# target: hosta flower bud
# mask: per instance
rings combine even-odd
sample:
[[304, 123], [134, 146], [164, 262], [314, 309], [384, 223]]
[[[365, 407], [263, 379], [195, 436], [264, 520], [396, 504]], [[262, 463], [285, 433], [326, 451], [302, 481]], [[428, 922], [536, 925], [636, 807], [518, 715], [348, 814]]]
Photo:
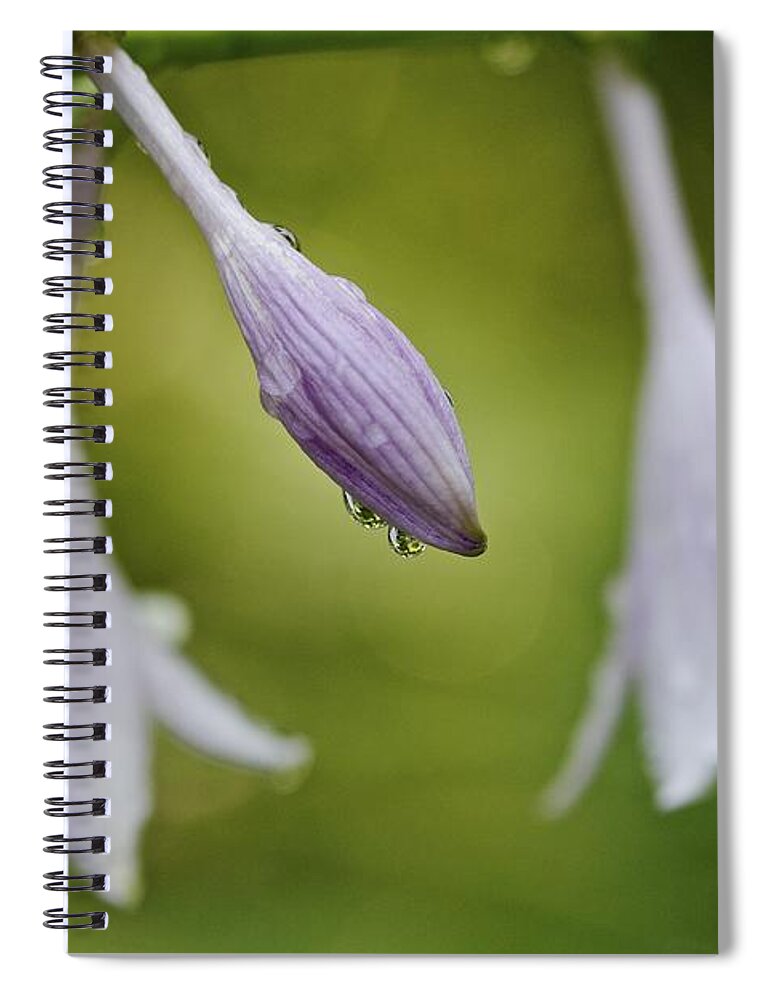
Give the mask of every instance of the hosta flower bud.
[[197, 220], [210, 245], [233, 312], [255, 362], [264, 409], [279, 420], [305, 453], [337, 484], [396, 531], [461, 555], [479, 555], [487, 544], [477, 516], [473, 479], [465, 444], [451, 402], [420, 352], [350, 281], [327, 274], [300, 253], [282, 230], [252, 218], [212, 171], [194, 138], [184, 133], [141, 70], [117, 48], [110, 81], [116, 108]]

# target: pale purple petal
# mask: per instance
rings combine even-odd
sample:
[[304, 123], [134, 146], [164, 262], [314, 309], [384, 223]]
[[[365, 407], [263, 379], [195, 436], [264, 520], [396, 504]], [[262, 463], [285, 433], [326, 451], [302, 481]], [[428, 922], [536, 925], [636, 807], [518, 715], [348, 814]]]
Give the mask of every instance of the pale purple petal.
[[[282, 774], [292, 777], [311, 763], [313, 750], [304, 736], [280, 734], [261, 720], [249, 716], [233, 698], [216, 688], [199, 669], [172, 646], [173, 632], [186, 626], [184, 613], [158, 627], [164, 608], [148, 613], [148, 598], [138, 598], [113, 558], [105, 568], [104, 557], [85, 553], [69, 556], [69, 573], [110, 572], [110, 591], [99, 595], [98, 606], [110, 614], [110, 628], [83, 643], [87, 646], [102, 644], [110, 650], [110, 662], [106, 667], [71, 666], [67, 683], [78, 685], [99, 683], [110, 687], [108, 703], [77, 702], [68, 706], [68, 723], [75, 725], [103, 722], [109, 726], [108, 742], [75, 741], [68, 745], [68, 761], [75, 762], [103, 759], [109, 761], [109, 778], [88, 778], [71, 781], [65, 797], [81, 800], [104, 797], [111, 803], [108, 815], [101, 817], [76, 816], [67, 820], [68, 837], [105, 835], [110, 849], [98, 858], [98, 870], [109, 877], [109, 901], [124, 907], [136, 904], [142, 895], [141, 864], [141, 835], [153, 808], [152, 758], [155, 722], [159, 722], [186, 745], [219, 760], [273, 775]], [[90, 611], [95, 607], [94, 594], [74, 591], [68, 598], [70, 612]], [[71, 487], [76, 496], [87, 498], [91, 495], [85, 483]]]
[[577, 799], [598, 765], [623, 705], [623, 695], [632, 681], [640, 697], [644, 747], [658, 807], [671, 810], [693, 801], [709, 790], [715, 778], [717, 759], [717, 662], [716, 407], [714, 320], [712, 307], [697, 266], [675, 180], [660, 108], [649, 88], [612, 63], [600, 73], [599, 92], [632, 219], [648, 313], [649, 349], [640, 404], [634, 471], [631, 535], [621, 589], [622, 598], [613, 609], [608, 654], [598, 667], [588, 708], [578, 727], [562, 770], [546, 793], [544, 803], [551, 812], [563, 811]]

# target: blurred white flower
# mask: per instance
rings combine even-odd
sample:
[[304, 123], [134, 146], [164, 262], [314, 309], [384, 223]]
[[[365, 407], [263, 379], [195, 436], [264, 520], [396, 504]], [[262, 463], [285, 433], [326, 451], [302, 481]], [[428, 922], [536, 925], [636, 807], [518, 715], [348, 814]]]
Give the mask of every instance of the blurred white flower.
[[635, 688], [640, 699], [645, 753], [659, 809], [683, 807], [708, 791], [715, 777], [717, 757], [717, 598], [715, 345], [713, 309], [701, 276], [683, 213], [660, 105], [648, 87], [614, 63], [602, 65], [598, 81], [599, 95], [631, 219], [641, 273], [649, 333], [647, 367], [642, 388], [637, 435], [630, 538], [625, 569], [610, 595], [611, 631], [607, 647], [595, 673], [588, 708], [573, 737], [565, 764], [543, 797], [544, 810], [553, 815], [568, 810], [589, 783], [612, 736], [630, 686]]
[[[70, 685], [100, 683], [110, 685], [110, 703], [70, 705], [69, 723], [108, 722], [110, 729], [109, 742], [70, 743], [69, 761], [107, 759], [110, 769], [108, 779], [90, 778], [70, 781], [67, 798], [81, 800], [104, 796], [110, 800], [110, 814], [103, 818], [82, 817], [68, 820], [68, 837], [106, 835], [109, 839], [109, 853], [89, 859], [83, 870], [103, 872], [109, 876], [109, 902], [127, 906], [137, 902], [141, 894], [141, 833], [152, 808], [152, 758], [154, 722], [159, 722], [190, 747], [219, 760], [263, 772], [293, 773], [309, 766], [313, 753], [305, 737], [279, 735], [261, 722], [249, 717], [233, 699], [214, 687], [196, 667], [173, 647], [189, 630], [189, 616], [182, 602], [168, 594], [138, 596], [132, 591], [110, 559], [111, 590], [105, 594], [72, 594], [70, 611], [87, 611], [96, 607], [110, 610], [111, 628], [104, 632], [90, 632], [88, 641], [72, 641], [71, 646], [105, 646], [111, 650], [111, 662], [106, 668], [70, 667]], [[93, 572], [97, 556], [72, 557], [71, 572]], [[103, 679], [94, 675], [103, 669]]]

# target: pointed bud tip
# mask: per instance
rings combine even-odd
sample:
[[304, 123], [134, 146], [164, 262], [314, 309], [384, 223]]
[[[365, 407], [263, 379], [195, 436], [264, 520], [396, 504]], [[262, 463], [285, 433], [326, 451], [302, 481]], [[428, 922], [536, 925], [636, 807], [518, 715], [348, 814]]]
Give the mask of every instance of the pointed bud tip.
[[469, 531], [461, 543], [451, 549], [454, 553], [467, 557], [477, 557], [485, 553], [488, 547], [488, 540], [486, 535], [480, 527], [476, 526], [470, 531]]
[[475, 542], [472, 548], [471, 548], [464, 553], [466, 556], [475, 557], [482, 555], [487, 551], [488, 543], [486, 535], [481, 533]]

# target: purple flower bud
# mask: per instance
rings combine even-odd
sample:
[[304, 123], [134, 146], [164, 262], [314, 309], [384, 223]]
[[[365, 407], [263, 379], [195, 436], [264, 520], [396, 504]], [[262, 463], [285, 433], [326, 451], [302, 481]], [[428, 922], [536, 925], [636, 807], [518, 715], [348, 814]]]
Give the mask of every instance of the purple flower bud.
[[486, 549], [486, 539], [478, 521], [471, 469], [463, 438], [450, 401], [426, 362], [409, 340], [346, 279], [330, 276], [309, 261], [275, 228], [252, 218], [213, 173], [193, 138], [184, 133], [143, 73], [121, 49], [115, 49], [110, 83], [117, 109], [195, 217], [210, 244], [232, 309], [256, 364], [263, 406], [281, 422], [305, 453], [342, 488], [394, 528], [434, 546], [464, 555], [478, 555]]
[[226, 238], [215, 232], [209, 237], [230, 303], [256, 364], [263, 407], [283, 425], [307, 455], [340, 486], [390, 524], [431, 545], [465, 555], [478, 555], [487, 545], [476, 514], [473, 479], [462, 434], [447, 395], [422, 356], [392, 322], [368, 302], [362, 292], [349, 281], [326, 274], [299, 253], [271, 227], [255, 221], [243, 212], [237, 230], [230, 229]]

